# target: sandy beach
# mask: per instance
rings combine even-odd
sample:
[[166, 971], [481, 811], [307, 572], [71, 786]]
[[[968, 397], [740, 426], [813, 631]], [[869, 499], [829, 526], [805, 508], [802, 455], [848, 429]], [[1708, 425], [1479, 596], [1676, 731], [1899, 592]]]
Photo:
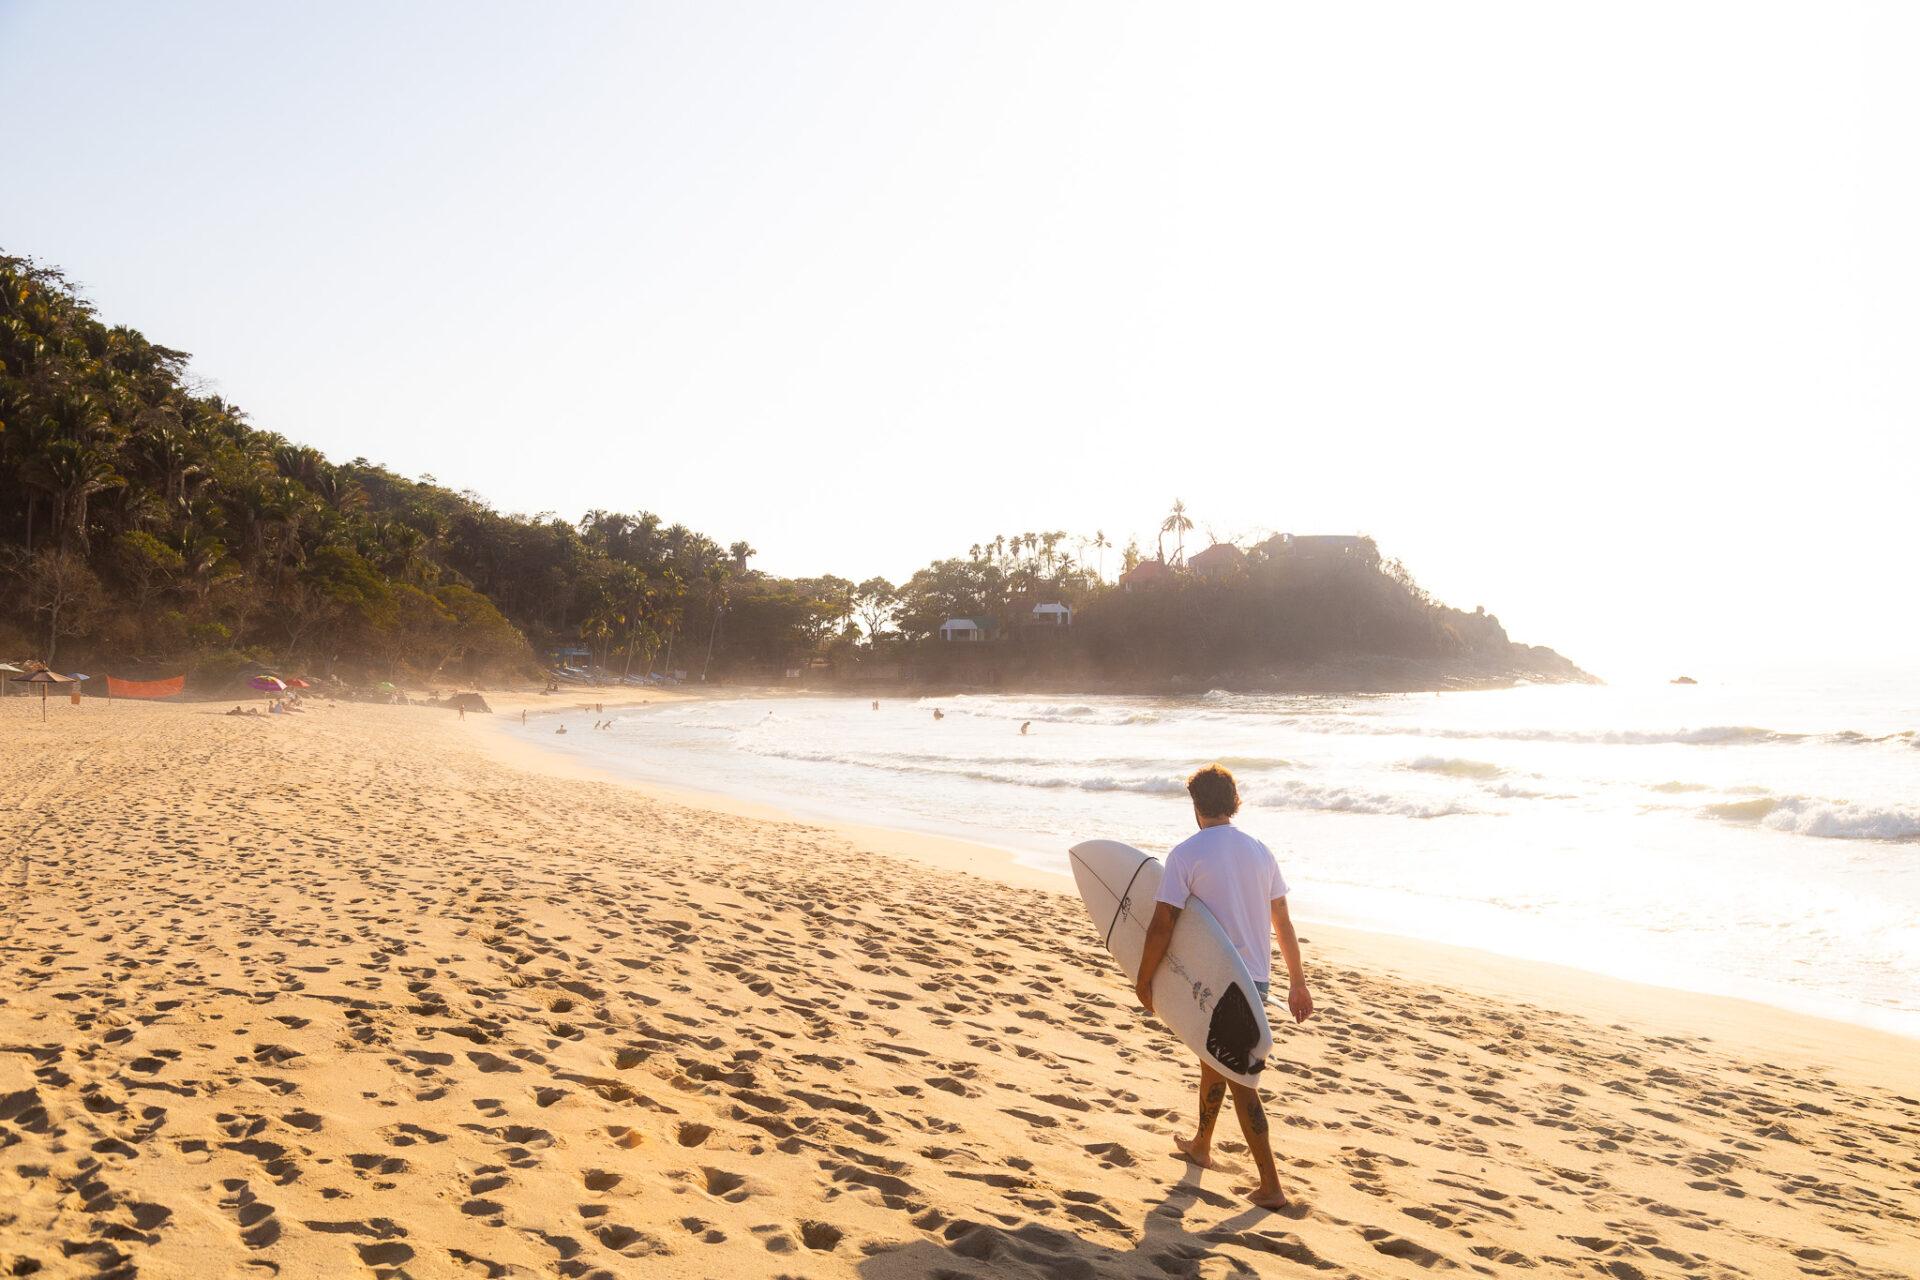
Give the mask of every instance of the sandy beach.
[[0, 1129], [0, 1274], [19, 1276], [1126, 1277], [1514, 1275], [1910, 1277], [1920, 1273], [1920, 1045], [1873, 1031], [1467, 952], [1302, 924], [1320, 1016], [1277, 1032], [1266, 1096], [1291, 1210], [1267, 1214], [1238, 1201], [1251, 1172], [1230, 1120], [1219, 1129], [1228, 1170], [1200, 1172], [1174, 1158], [1171, 1138], [1190, 1123], [1194, 1070], [1183, 1048], [1138, 1008], [1066, 883], [959, 842], [816, 824], [621, 784], [506, 739], [485, 718], [423, 708], [323, 704], [297, 717], [230, 718], [219, 705], [60, 704], [0, 700]]

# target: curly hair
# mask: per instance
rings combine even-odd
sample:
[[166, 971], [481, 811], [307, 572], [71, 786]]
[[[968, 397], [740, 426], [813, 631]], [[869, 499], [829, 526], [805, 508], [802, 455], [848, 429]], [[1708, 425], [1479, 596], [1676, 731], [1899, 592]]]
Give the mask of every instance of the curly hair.
[[1196, 809], [1202, 816], [1212, 818], [1232, 818], [1241, 805], [1233, 774], [1218, 764], [1211, 764], [1191, 774], [1186, 785]]

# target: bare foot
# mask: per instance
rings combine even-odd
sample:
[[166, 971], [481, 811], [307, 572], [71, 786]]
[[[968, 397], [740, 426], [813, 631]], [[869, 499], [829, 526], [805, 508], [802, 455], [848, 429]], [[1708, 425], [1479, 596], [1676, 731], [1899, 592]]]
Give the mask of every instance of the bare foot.
[[1288, 1207], [1289, 1203], [1283, 1190], [1275, 1186], [1271, 1191], [1256, 1187], [1252, 1190], [1244, 1193], [1247, 1200], [1255, 1206], [1274, 1211], [1282, 1210]]
[[1173, 1140], [1181, 1155], [1189, 1162], [1203, 1168], [1212, 1169], [1217, 1167], [1208, 1147], [1198, 1145], [1197, 1140], [1177, 1137]]

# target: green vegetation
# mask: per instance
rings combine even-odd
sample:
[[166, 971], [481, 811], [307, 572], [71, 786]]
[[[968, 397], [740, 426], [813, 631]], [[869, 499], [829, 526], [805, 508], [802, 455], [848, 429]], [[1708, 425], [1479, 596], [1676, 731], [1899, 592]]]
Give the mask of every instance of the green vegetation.
[[[1423, 658], [1507, 651], [1497, 621], [1442, 608], [1372, 550], [1316, 560], [1273, 541], [1215, 572], [1170, 571], [1129, 591], [1101, 581], [1111, 541], [1057, 531], [998, 536], [919, 571], [898, 588], [881, 578], [776, 579], [748, 567], [756, 548], [719, 542], [650, 513], [588, 512], [579, 522], [497, 513], [476, 495], [401, 477], [363, 458], [340, 464], [250, 424], [238, 407], [190, 388], [185, 354], [99, 320], [55, 269], [0, 255], [0, 652], [132, 676], [192, 669], [208, 690], [255, 661], [318, 677], [463, 679], [507, 672], [533, 675], [555, 651], [585, 649], [592, 664], [621, 675], [665, 670], [758, 679], [801, 667], [845, 678], [887, 670], [902, 678], [1195, 678], [1357, 653]], [[975, 614], [1005, 623], [993, 645], [947, 645], [937, 635], [946, 618]], [[1064, 602], [1078, 610], [1072, 627], [1028, 626], [1035, 602]], [[1179, 501], [1161, 525], [1180, 563], [1193, 523]]]

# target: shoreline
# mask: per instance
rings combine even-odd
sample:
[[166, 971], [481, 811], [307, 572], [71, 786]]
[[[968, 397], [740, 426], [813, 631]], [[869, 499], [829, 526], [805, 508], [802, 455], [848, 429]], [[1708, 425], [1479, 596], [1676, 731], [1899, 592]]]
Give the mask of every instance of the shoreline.
[[[1880, 1023], [1828, 1017], [1767, 1001], [1761, 983], [1748, 983], [1762, 993], [1753, 996], [1638, 981], [1554, 960], [1536, 960], [1463, 944], [1302, 917], [1300, 925], [1342, 940], [1342, 955], [1391, 954], [1400, 966], [1431, 981], [1457, 981], [1496, 999], [1531, 990], [1537, 975], [1548, 975], [1548, 990], [1533, 992], [1620, 1021], [1644, 1022], [1643, 1008], [1662, 1007], [1663, 1029], [1709, 1025], [1726, 1029], [1765, 1027], [1740, 1041], [1751, 1049], [1781, 1041], [1810, 1046], [1827, 1039], [1820, 1027], [1884, 1037], [1886, 1053], [1912, 1052], [1920, 1032], [1896, 1031], [1884, 1021], [1901, 1021], [1897, 1012]], [[800, 816], [775, 804], [657, 783], [581, 762], [563, 749], [514, 739], [504, 721], [492, 726], [502, 764], [562, 777], [587, 777], [688, 808], [829, 830], [869, 853], [977, 875], [1017, 889], [1041, 889], [1080, 906], [1072, 878], [1022, 863], [1018, 852], [968, 839], [858, 821]], [[779, 697], [788, 691], [767, 689], [746, 697]], [[689, 691], [676, 700], [702, 699]], [[1871, 1018], [1875, 1007], [1861, 1006], [1863, 1014]]]
[[[1756, 1051], [1786, 1043], [1810, 1052], [1818, 1045], [1843, 1060], [1871, 1062], [1913, 1052], [1920, 1036], [1854, 1021], [1816, 1015], [1743, 996], [1651, 984], [1562, 963], [1525, 958], [1485, 949], [1302, 917], [1298, 924], [1334, 941], [1344, 963], [1370, 964], [1383, 957], [1418, 981], [1456, 986], [1491, 998], [1554, 1005], [1664, 1033], [1713, 1027], [1728, 1041]], [[492, 755], [503, 764], [550, 776], [592, 780], [622, 787], [655, 800], [726, 815], [800, 825], [834, 833], [865, 852], [985, 878], [1010, 887], [1039, 890], [1081, 907], [1072, 878], [1025, 865], [1016, 852], [967, 839], [856, 822], [799, 816], [776, 805], [638, 779], [578, 760], [564, 750], [514, 738], [503, 721], [482, 727]], [[1857, 1048], [1844, 1043], [1855, 1035], [1867, 1037], [1870, 1044]]]
[[1920, 1249], [1910, 1045], [1866, 1030], [1319, 926], [1304, 929], [1317, 1016], [1277, 1027], [1267, 1095], [1289, 1209], [1248, 1208], [1245, 1149], [1223, 1121], [1219, 1170], [1197, 1171], [1171, 1155], [1194, 1107], [1192, 1057], [1139, 1008], [1075, 898], [993, 879], [990, 866], [933, 866], [913, 840], [678, 804], [439, 711], [341, 703], [270, 721], [187, 707], [68, 708], [42, 726], [25, 704], [0, 708], [0, 766], [20, 782], [0, 820], [0, 1229], [0, 1273], [183, 1279], [255, 1269], [291, 1280], [346, 1275], [805, 1275], [820, 1280], [1113, 1276], [1132, 1280], [1274, 1274], [1275, 1260], [1336, 1274], [1411, 1280], [1448, 1267], [1506, 1276], [1776, 1275], [1808, 1263], [1841, 1280], [1891, 1280]]

